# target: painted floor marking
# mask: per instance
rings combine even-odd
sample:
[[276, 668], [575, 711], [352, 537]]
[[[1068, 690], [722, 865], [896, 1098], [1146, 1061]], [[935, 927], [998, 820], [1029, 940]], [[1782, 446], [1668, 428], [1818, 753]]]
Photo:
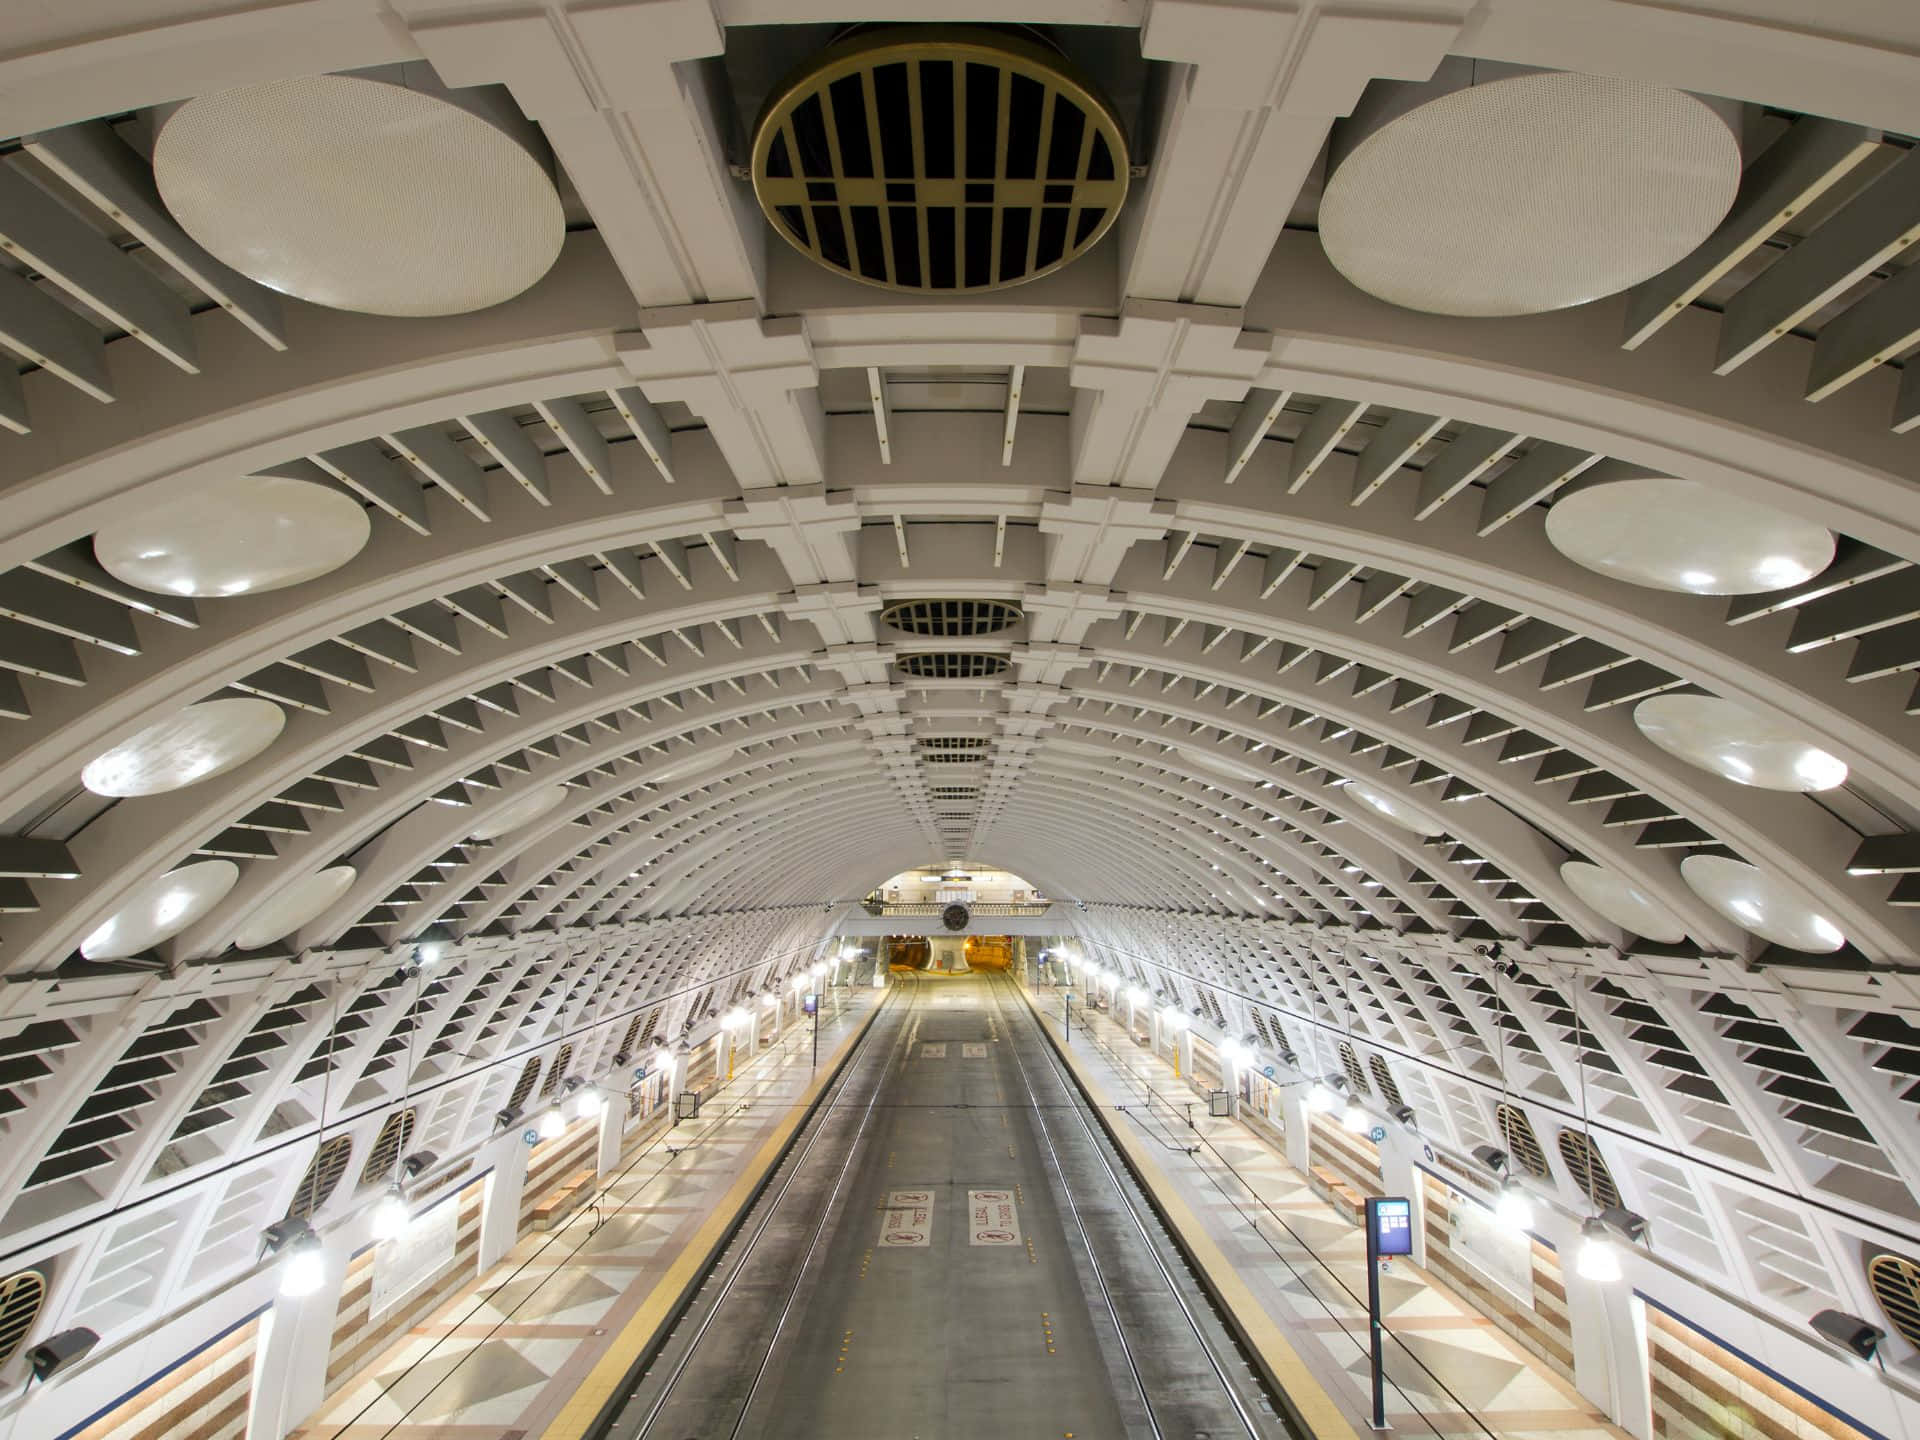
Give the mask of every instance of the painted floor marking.
[[977, 1246], [1017, 1246], [1022, 1243], [1014, 1191], [1005, 1189], [969, 1190], [968, 1195], [970, 1231], [970, 1244]]
[[878, 1245], [887, 1248], [929, 1246], [933, 1200], [931, 1190], [889, 1190]]
[[962, 1053], [962, 1058], [988, 1058], [988, 1046], [984, 1043], [963, 1042], [961, 1047]]
[[937, 1043], [923, 1043], [920, 1047], [921, 1059], [946, 1059], [948, 1045], [944, 1042]]

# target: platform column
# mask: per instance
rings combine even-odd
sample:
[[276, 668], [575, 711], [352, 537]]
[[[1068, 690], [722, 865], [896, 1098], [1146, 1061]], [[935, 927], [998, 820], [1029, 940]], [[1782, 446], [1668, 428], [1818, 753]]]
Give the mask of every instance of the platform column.
[[261, 1319], [252, 1371], [246, 1440], [280, 1440], [306, 1420], [324, 1399], [326, 1369], [351, 1251], [345, 1232], [321, 1237], [326, 1270], [324, 1283], [313, 1294], [302, 1297], [277, 1296]]
[[1308, 1086], [1303, 1082], [1286, 1086], [1280, 1093], [1287, 1163], [1305, 1178], [1310, 1168], [1310, 1114], [1307, 1100]]
[[1645, 1306], [1626, 1279], [1603, 1284], [1579, 1276], [1574, 1261], [1580, 1242], [1578, 1228], [1569, 1224], [1567, 1242], [1559, 1248], [1573, 1345], [1575, 1387], [1620, 1427], [1639, 1440], [1652, 1440], [1651, 1381]]
[[480, 1165], [490, 1167], [485, 1186], [479, 1241], [478, 1272], [483, 1275], [509, 1251], [518, 1239], [521, 1201], [527, 1172], [530, 1149], [522, 1136], [520, 1123], [516, 1122], [481, 1151]]

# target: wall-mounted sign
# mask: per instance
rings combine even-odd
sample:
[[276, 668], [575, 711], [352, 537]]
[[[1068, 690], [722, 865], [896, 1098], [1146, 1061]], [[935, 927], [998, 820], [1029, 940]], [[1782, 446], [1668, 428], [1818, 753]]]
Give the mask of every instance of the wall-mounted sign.
[[1385, 1141], [1387, 1133], [1385, 1127], [1376, 1125], [1372, 1127], [1369, 1133], [1369, 1140], [1377, 1144]]
[[451, 1196], [415, 1217], [401, 1236], [375, 1245], [370, 1292], [370, 1320], [375, 1321], [423, 1287], [454, 1262], [457, 1233], [459, 1202]]
[[819, 998], [817, 994], [809, 993], [803, 997], [802, 1007], [804, 1014], [813, 1015], [817, 1013]]

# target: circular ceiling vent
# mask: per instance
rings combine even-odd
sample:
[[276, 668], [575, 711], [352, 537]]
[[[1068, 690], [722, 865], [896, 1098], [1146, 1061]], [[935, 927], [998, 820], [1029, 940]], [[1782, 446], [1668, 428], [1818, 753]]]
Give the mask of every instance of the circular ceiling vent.
[[1038, 45], [990, 30], [915, 27], [863, 32], [825, 50], [772, 93], [755, 127], [751, 171], [759, 204], [780, 236], [827, 268], [870, 285], [936, 294], [990, 290], [1031, 280], [1071, 261], [1096, 243], [1113, 223], [1126, 196], [1129, 174], [1125, 136], [1114, 112], [1056, 55]]
[[1010, 664], [1005, 656], [978, 652], [932, 652], [903, 655], [898, 660], [899, 668], [908, 675], [918, 679], [969, 680], [994, 678], [1006, 673]]
[[974, 638], [1001, 633], [1016, 626], [1024, 616], [1018, 605], [997, 600], [947, 599], [943, 600], [916, 600], [897, 603], [884, 609], [881, 616], [883, 623], [910, 634], [943, 638]]
[[558, 256], [565, 238], [565, 218], [543, 141], [500, 86], [447, 91], [421, 65], [347, 75], [305, 76], [202, 95], [177, 107], [160, 128], [153, 153], [154, 179], [173, 218], [209, 252], [244, 275], [285, 294], [337, 309], [392, 316], [434, 316], [478, 310], [510, 299], [541, 279]]
[[1334, 130], [1318, 227], [1328, 259], [1352, 283], [1373, 296], [1416, 310], [1460, 316], [1504, 316], [1550, 311], [1612, 295], [1660, 272], [1692, 252], [1725, 216], [1739, 185], [1742, 153], [1724, 106], [1664, 86], [1616, 78], [1542, 71], [1455, 58], [1421, 83], [1373, 82], [1357, 110]]

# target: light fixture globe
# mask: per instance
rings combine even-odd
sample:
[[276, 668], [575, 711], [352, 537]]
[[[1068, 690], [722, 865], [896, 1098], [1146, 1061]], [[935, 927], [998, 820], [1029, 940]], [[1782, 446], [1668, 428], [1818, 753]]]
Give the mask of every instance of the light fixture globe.
[[407, 1230], [410, 1218], [406, 1198], [402, 1188], [397, 1182], [390, 1185], [373, 1207], [369, 1220], [369, 1232], [375, 1241], [386, 1242], [397, 1238]]
[[282, 1256], [279, 1293], [288, 1298], [304, 1298], [319, 1292], [326, 1279], [325, 1253], [320, 1238], [309, 1230], [290, 1241]]
[[1716, 104], [1664, 86], [1619, 78], [1527, 69], [1457, 58], [1445, 61], [1428, 82], [1374, 81], [1350, 117], [1335, 127], [1317, 226], [1333, 266], [1362, 291], [1409, 309], [1458, 316], [1512, 316], [1556, 310], [1620, 292], [1666, 269], [1695, 249], [1724, 217], [1738, 190], [1742, 161], [1737, 135]]
[[1502, 1225], [1514, 1232], [1530, 1230], [1535, 1222], [1535, 1209], [1531, 1198], [1515, 1179], [1509, 1177], [1502, 1185], [1496, 1197], [1494, 1208], [1495, 1216]]
[[1576, 1257], [1576, 1271], [1582, 1278], [1601, 1284], [1617, 1283], [1623, 1276], [1618, 1247], [1603, 1222], [1595, 1216], [1583, 1222]]
[[154, 178], [168, 210], [192, 238], [238, 272], [290, 296], [339, 309], [387, 316], [434, 316], [474, 311], [509, 300], [539, 280], [557, 259], [565, 237], [564, 209], [549, 172], [545, 145], [500, 86], [447, 91], [423, 64], [353, 74], [303, 76], [197, 96], [175, 109], [160, 126], [153, 152]]

